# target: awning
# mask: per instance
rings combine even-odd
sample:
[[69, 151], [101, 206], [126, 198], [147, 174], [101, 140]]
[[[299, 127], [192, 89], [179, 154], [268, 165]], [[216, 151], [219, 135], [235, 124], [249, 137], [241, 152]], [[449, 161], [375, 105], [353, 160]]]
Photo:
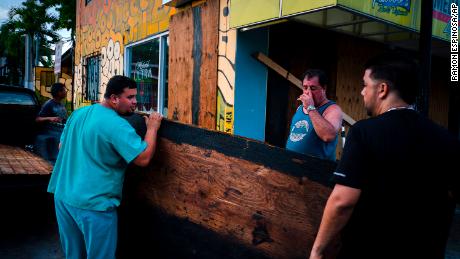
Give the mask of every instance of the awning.
[[[230, 28], [242, 28], [284, 19], [293, 19], [310, 23], [359, 35], [358, 36], [379, 38], [397, 37], [395, 38], [414, 37], [406, 33], [401, 35], [402, 31], [420, 32], [421, 1], [412, 0], [231, 0], [230, 5]], [[433, 37], [446, 41], [450, 41], [450, 6], [452, 1], [433, 0]]]

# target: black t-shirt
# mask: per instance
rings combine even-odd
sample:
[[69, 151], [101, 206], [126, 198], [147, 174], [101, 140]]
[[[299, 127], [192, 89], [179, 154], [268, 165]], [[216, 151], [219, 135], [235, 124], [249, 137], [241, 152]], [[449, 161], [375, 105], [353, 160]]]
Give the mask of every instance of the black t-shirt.
[[54, 99], [51, 99], [46, 102], [45, 103], [40, 111], [38, 116], [43, 117], [60, 117], [63, 121], [64, 123], [67, 118], [67, 111], [64, 105], [60, 103], [55, 101]]
[[415, 111], [407, 109], [389, 111], [379, 116], [358, 122], [353, 126], [348, 135], [342, 158], [332, 179], [337, 183], [362, 190], [361, 196], [346, 227], [342, 232], [342, 249], [340, 253], [342, 258], [443, 258], [446, 240], [455, 205], [449, 191], [458, 190], [459, 178], [457, 162], [460, 157], [460, 145], [458, 140], [452, 136], [444, 129], [420, 115]]

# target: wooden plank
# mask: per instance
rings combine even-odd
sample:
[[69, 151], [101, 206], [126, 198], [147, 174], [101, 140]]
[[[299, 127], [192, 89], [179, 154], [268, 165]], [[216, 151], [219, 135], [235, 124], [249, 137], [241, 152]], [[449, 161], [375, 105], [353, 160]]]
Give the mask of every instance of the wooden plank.
[[169, 71], [168, 76], [169, 80], [168, 93], [168, 117], [181, 122], [191, 124], [192, 122], [192, 90], [193, 68], [192, 48], [193, 46], [193, 20], [192, 9], [187, 9], [172, 16], [170, 22], [170, 32], [169, 37], [170, 41], [169, 52]]
[[198, 125], [198, 119], [200, 112], [200, 97], [201, 93], [200, 84], [200, 79], [202, 60], [203, 38], [201, 18], [201, 7], [195, 7], [192, 9], [193, 17], [193, 36], [194, 34], [193, 43], [193, 47], [192, 54], [194, 67], [193, 65], [192, 93], [192, 122], [194, 125]]
[[151, 167], [140, 173], [136, 173], [137, 178], [136, 185], [137, 199], [146, 201], [151, 207], [158, 208], [175, 217], [185, 219], [225, 238], [275, 258], [292, 258], [305, 257], [311, 248], [318, 228], [325, 203], [330, 193], [330, 184], [328, 180], [335, 166], [333, 163], [288, 151], [259, 142], [218, 132], [202, 129], [165, 120], [162, 125], [156, 157]]
[[296, 86], [300, 89], [303, 90], [303, 88], [302, 81], [297, 78], [291, 74], [285, 69], [269, 58], [269, 57], [262, 53], [259, 52], [254, 54], [254, 58], [255, 58], [276, 72], [289, 81], [295, 86]]
[[201, 6], [202, 48], [200, 74], [200, 111], [198, 119], [198, 126], [210, 129], [216, 129], [217, 100], [217, 93], [218, 49], [218, 43], [219, 7], [219, 0], [209, 0]]
[[[254, 58], [255, 58], [268, 67], [272, 69], [290, 82], [295, 86], [302, 90], [303, 88], [302, 82], [301, 80], [297, 78], [288, 71], [279, 65], [268, 57], [262, 53], [259, 52], [254, 54]], [[350, 125], [353, 125], [356, 121], [350, 116], [344, 112], [343, 113], [343, 120]]]
[[32, 174], [39, 175], [50, 175], [53, 167], [46, 161], [40, 157], [33, 153], [26, 151], [19, 147], [4, 145], [0, 144], [0, 175], [5, 175], [9, 174], [14, 175], [28, 175]]

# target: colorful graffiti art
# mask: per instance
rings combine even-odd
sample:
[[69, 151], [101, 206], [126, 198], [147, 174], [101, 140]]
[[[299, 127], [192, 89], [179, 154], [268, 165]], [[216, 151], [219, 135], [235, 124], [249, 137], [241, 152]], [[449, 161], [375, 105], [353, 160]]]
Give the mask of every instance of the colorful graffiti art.
[[230, 29], [229, 22], [229, 0], [221, 0], [220, 5], [219, 39], [218, 75], [218, 85], [217, 108], [217, 123], [216, 128], [217, 130], [232, 134], [233, 132], [234, 110], [233, 108], [234, 102], [235, 66], [234, 68], [236, 52], [236, 29]]
[[372, 8], [375, 8], [376, 4], [379, 7], [378, 12], [389, 13], [391, 12], [392, 14], [397, 15], [403, 15], [405, 16], [409, 14], [411, 6], [410, 0], [373, 0], [372, 4]]
[[174, 8], [163, 5], [161, 0], [150, 1], [144, 0], [94, 0], [86, 4], [84, 0], [78, 0], [77, 5], [76, 47], [75, 50], [75, 80], [74, 101], [75, 108], [92, 103], [85, 99], [85, 95], [87, 80], [86, 59], [90, 57], [99, 56], [99, 87], [98, 91], [99, 101], [102, 97], [109, 79], [114, 75], [123, 75], [124, 71], [124, 45], [141, 40], [157, 33], [167, 30], [169, 25], [169, 17], [176, 12]]

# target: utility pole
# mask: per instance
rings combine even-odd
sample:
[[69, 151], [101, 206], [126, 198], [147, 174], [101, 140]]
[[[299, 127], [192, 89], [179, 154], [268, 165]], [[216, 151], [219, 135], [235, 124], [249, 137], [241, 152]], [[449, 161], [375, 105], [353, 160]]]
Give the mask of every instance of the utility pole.
[[24, 83], [24, 87], [29, 89], [34, 90], [33, 83], [33, 78], [32, 71], [33, 73], [32, 62], [31, 50], [32, 42], [32, 38], [30, 34], [26, 34], [25, 37], [25, 68]]
[[34, 63], [34, 67], [37, 67], [39, 64], [39, 54], [40, 40], [40, 36], [37, 32], [34, 37], [35, 39], [35, 54]]
[[431, 70], [432, 38], [433, 0], [421, 0], [422, 9], [421, 14], [420, 34], [419, 43], [419, 55], [420, 61], [419, 90], [417, 101], [417, 107], [421, 114], [428, 116], [429, 112], [429, 97], [431, 85]]

